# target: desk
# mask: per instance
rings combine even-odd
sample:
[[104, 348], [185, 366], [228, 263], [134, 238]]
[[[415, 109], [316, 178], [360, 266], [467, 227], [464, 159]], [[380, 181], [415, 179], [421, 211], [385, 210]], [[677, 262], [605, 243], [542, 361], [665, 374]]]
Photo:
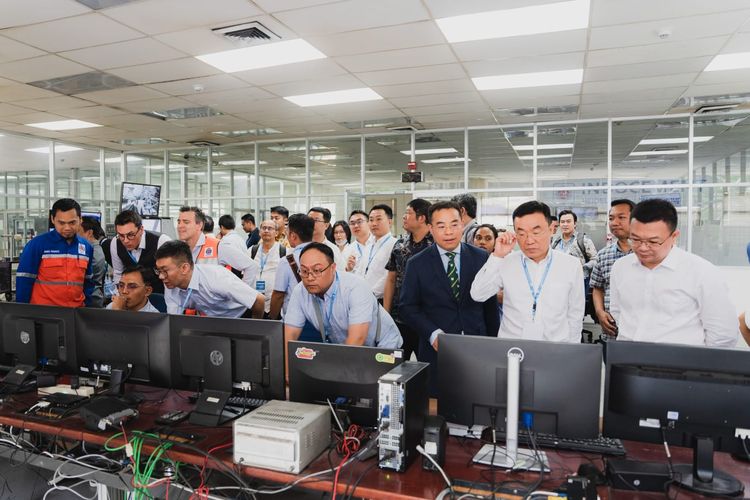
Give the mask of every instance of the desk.
[[[356, 491], [358, 497], [402, 500], [422, 498], [435, 498], [445, 487], [441, 474], [423, 471], [420, 456], [404, 474], [372, 468], [367, 472]], [[26, 417], [17, 411], [32, 404], [37, 399], [33, 393], [15, 396], [0, 409], [0, 424], [37, 432], [70, 440], [102, 445], [114, 432], [94, 432], [86, 429], [77, 414], [60, 421], [43, 421]], [[489, 482], [488, 468], [471, 465], [471, 459], [480, 446], [476, 441], [450, 438], [447, 447], [446, 472], [450, 478]], [[151, 388], [137, 388], [143, 391], [147, 399], [140, 407], [141, 415], [127, 426], [126, 430], [152, 428], [156, 417], [166, 411], [174, 409], [191, 409], [183, 393]], [[603, 460], [597, 455], [568, 452], [557, 452], [546, 450], [552, 466], [552, 473], [546, 476], [541, 488], [548, 489], [558, 487], [567, 475], [574, 473], [582, 462], [592, 462], [601, 469]], [[215, 428], [201, 428], [182, 423], [177, 428], [204, 435], [204, 439], [196, 442], [195, 446], [205, 451], [231, 440], [231, 424]], [[725, 453], [716, 453], [715, 465], [743, 481], [746, 491], [750, 493], [750, 465], [735, 460]], [[665, 461], [663, 446], [626, 441], [627, 457], [638, 460]], [[287, 484], [301, 476], [251, 467], [242, 467], [242, 474], [265, 483]], [[341, 471], [338, 490], [339, 495], [372, 464], [372, 460], [365, 462], [355, 462]], [[168, 451], [173, 460], [202, 466], [205, 458], [199, 453], [176, 444]], [[664, 498], [661, 494], [647, 494], [612, 490], [602, 487], [599, 494], [604, 498]], [[300, 483], [298, 487], [317, 491], [331, 491], [333, 481], [332, 474], [311, 481]], [[498, 482], [513, 479], [529, 483], [537, 478], [538, 474], [510, 473], [496, 469], [495, 477]], [[691, 449], [674, 447], [672, 451], [674, 463], [690, 463], [692, 455]], [[309, 465], [302, 476], [330, 468], [325, 454]], [[229, 466], [233, 466], [231, 450], [219, 450], [215, 456]], [[122, 486], [122, 480], [118, 478], [105, 484]], [[681, 491], [680, 498], [698, 498]], [[333, 453], [332, 457], [336, 466], [340, 459]], [[124, 443], [120, 438], [115, 444]], [[216, 467], [209, 461], [208, 467]]]

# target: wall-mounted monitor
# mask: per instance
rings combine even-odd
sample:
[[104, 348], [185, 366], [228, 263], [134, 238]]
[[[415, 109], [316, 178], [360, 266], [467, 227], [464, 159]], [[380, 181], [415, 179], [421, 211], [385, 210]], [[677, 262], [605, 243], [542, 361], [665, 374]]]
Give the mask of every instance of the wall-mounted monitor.
[[161, 186], [128, 182], [123, 182], [121, 190], [121, 210], [134, 210], [142, 216], [158, 216], [159, 210]]

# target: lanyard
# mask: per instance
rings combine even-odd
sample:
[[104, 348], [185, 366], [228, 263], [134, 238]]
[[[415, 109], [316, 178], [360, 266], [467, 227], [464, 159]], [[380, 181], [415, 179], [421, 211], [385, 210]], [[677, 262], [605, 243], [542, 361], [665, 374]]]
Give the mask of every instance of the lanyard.
[[[331, 330], [331, 319], [333, 312], [333, 307], [336, 297], [338, 293], [340, 284], [339, 279], [338, 273], [337, 271], [333, 287], [333, 288], [328, 305], [326, 309], [323, 324], [323, 334], [327, 343], [329, 340], [329, 334]], [[315, 299], [320, 300], [325, 307], [325, 300], [315, 296]]]
[[533, 300], [532, 311], [532, 320], [535, 320], [535, 317], [537, 309], [537, 303], [552, 263], [553, 257], [553, 252], [549, 251], [549, 258], [542, 276], [538, 289], [534, 289], [531, 277], [527, 267], [526, 258], [522, 256], [522, 265]]
[[372, 262], [375, 256], [378, 252], [385, 244], [389, 240], [392, 238], [391, 234], [388, 234], [388, 236], [382, 239], [381, 243], [376, 248], [374, 244], [370, 252], [367, 265], [365, 271], [367, 273]]
[[[260, 255], [260, 268], [259, 277], [262, 276], [263, 271], [265, 267], [270, 252], [269, 250], [269, 254], [264, 254], [262, 244], [259, 249]], [[272, 248], [270, 249], [273, 249], [273, 245]]]
[[363, 254], [363, 245], [362, 245], [357, 241], [355, 239], [356, 247], [360, 256], [360, 258]]
[[133, 251], [128, 251], [128, 254], [135, 265], [136, 263], [137, 265], [138, 261], [135, 257], [133, 253]]
[[186, 296], [180, 308], [180, 311], [185, 311], [186, 309], [192, 294], [193, 290], [194, 289], [189, 288]]

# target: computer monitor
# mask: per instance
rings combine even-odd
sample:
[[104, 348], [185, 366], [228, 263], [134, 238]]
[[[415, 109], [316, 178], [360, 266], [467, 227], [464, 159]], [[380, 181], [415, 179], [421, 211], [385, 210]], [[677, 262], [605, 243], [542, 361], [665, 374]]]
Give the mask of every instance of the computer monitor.
[[82, 211], [81, 213], [81, 217], [89, 217], [94, 219], [101, 223], [102, 215], [102, 213], [98, 211]]
[[[747, 436], [750, 426], [750, 351], [634, 342], [609, 342], [606, 348], [606, 370], [604, 420], [604, 436], [661, 444], [665, 439], [669, 444], [694, 448], [694, 465], [674, 465], [675, 481], [685, 487], [709, 495], [733, 495], [741, 491], [741, 484], [726, 473], [713, 469], [713, 452], [718, 451], [746, 454], [742, 439], [736, 436], [743, 433]], [[745, 438], [745, 446], [750, 447], [750, 438]]]
[[76, 314], [78, 372], [91, 376], [109, 377], [114, 369], [123, 370], [124, 380], [163, 387], [172, 387], [171, 370], [172, 363], [170, 345], [169, 316], [164, 314], [87, 308], [78, 308]]
[[[201, 391], [201, 396], [191, 421], [197, 424], [212, 425], [211, 420], [219, 421], [225, 400], [233, 393], [252, 398], [285, 400], [284, 361], [284, 344], [283, 327], [281, 321], [183, 316], [170, 316], [173, 356], [176, 361], [176, 387]], [[223, 398], [222, 402], [211, 403], [211, 398]], [[208, 394], [213, 394], [210, 398], [203, 398]]]
[[309, 342], [290, 341], [288, 345], [289, 389], [290, 401], [328, 405], [328, 401], [339, 409], [347, 410], [351, 422], [363, 426], [376, 426], [378, 418], [378, 379], [403, 361], [403, 351], [394, 349]]
[[149, 231], [156, 232], [161, 232], [161, 219], [157, 218], [143, 218], [142, 221], [142, 225], [144, 229]]
[[12, 365], [20, 364], [60, 373], [73, 371], [77, 368], [76, 361], [75, 309], [62, 307], [3, 302], [0, 306], [0, 316], [2, 320], [2, 351], [6, 359], [2, 361]]
[[526, 340], [513, 340], [478, 336], [442, 335], [438, 355], [438, 412], [449, 422], [469, 426], [476, 424], [490, 426], [493, 414], [496, 429], [506, 433], [508, 351], [517, 347], [524, 353], [520, 365], [520, 412], [530, 414], [527, 418], [533, 431], [569, 438], [593, 438], [599, 435], [599, 409], [602, 363], [601, 345], [595, 344], [576, 344]]
[[159, 212], [161, 186], [129, 182], [123, 182], [121, 188], [121, 210], [134, 210], [142, 216], [158, 216]]

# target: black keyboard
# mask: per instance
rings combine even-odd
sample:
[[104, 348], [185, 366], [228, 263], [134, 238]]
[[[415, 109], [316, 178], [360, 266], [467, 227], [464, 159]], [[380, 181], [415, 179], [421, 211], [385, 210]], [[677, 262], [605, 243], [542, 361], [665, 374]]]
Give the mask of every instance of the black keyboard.
[[258, 398], [254, 398], [238, 396], [232, 396], [227, 400], [226, 405], [231, 407], [249, 410], [250, 409], [254, 409], [263, 405], [269, 401], [267, 400]]
[[[562, 438], [558, 436], [550, 434], [536, 433], [535, 438], [536, 445], [540, 448], [548, 448], [598, 454], [618, 456], [624, 456], [626, 452], [621, 440], [614, 438], [599, 437], [588, 439], [580, 439]], [[531, 447], [531, 442], [528, 433], [519, 430], [518, 442], [526, 447]]]

